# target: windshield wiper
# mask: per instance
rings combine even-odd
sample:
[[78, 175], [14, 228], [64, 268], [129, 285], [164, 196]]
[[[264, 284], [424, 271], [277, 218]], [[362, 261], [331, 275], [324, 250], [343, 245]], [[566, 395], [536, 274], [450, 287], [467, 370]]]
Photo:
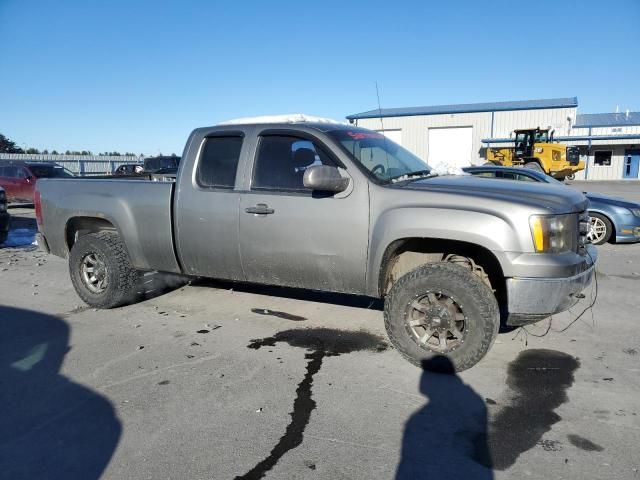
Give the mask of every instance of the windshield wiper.
[[426, 170], [421, 170], [407, 173], [388, 178], [389, 183], [394, 183], [402, 181], [411, 180], [419, 178], [425, 178], [436, 177], [439, 175], [432, 170], [428, 170], [424, 169]]

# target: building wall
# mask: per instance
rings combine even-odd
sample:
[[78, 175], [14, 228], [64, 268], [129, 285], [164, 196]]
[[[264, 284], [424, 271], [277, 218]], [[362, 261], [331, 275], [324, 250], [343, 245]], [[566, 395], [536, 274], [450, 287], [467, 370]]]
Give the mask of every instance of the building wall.
[[[640, 144], [619, 144], [621, 143], [614, 144], [615, 141], [597, 141], [593, 143], [588, 159], [588, 168], [576, 174], [576, 179], [580, 180], [584, 180], [586, 175], [588, 180], [618, 180], [623, 179], [623, 172], [626, 150], [640, 150]], [[603, 166], [595, 165], [594, 160], [594, 153], [597, 151], [612, 151], [611, 166]]]
[[[591, 134], [595, 136], [602, 135], [613, 135], [636, 134], [640, 134], [640, 126], [623, 126], [619, 127], [591, 127]], [[589, 135], [589, 128], [572, 128], [570, 135]], [[620, 140], [599, 140], [596, 142], [600, 145], [613, 145], [620, 144]], [[640, 141], [636, 140], [631, 143], [640, 144]], [[586, 142], [580, 142], [584, 144]]]
[[374, 130], [401, 130], [402, 145], [417, 155], [429, 161], [428, 131], [430, 128], [473, 127], [473, 143], [471, 160], [473, 164], [482, 164], [485, 160], [482, 139], [490, 138], [507, 137], [516, 129], [541, 127], [542, 128], [551, 127], [556, 129], [556, 135], [568, 135], [569, 127], [575, 122], [576, 108], [559, 108], [555, 109], [526, 110], [499, 112], [489, 112], [393, 117], [370, 119], [359, 119], [356, 125]]

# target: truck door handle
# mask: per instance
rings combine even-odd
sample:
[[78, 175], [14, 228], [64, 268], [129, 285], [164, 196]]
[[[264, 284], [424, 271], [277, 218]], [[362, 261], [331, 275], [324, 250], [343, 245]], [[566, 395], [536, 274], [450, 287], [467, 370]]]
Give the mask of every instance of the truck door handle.
[[268, 205], [260, 203], [253, 207], [251, 207], [245, 208], [245, 212], [248, 213], [252, 214], [261, 215], [274, 214], [275, 210], [271, 208], [268, 207]]

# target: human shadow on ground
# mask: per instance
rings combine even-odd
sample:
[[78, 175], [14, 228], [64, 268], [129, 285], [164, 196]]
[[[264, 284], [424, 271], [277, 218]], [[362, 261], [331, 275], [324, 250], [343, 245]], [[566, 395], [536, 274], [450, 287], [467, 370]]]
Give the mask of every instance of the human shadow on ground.
[[449, 359], [443, 356], [437, 356], [422, 362], [423, 371], [420, 382], [420, 390], [428, 399], [428, 404], [411, 416], [406, 425], [403, 437], [401, 458], [396, 474], [396, 480], [444, 479], [485, 480], [494, 479], [493, 475], [487, 437], [487, 410], [484, 400], [457, 376]]
[[59, 373], [65, 355], [69, 350], [69, 326], [58, 318], [29, 310], [0, 306], [0, 477], [14, 480], [39, 479], [91, 480], [100, 478], [116, 449], [122, 428], [111, 403], [97, 392], [75, 383]]

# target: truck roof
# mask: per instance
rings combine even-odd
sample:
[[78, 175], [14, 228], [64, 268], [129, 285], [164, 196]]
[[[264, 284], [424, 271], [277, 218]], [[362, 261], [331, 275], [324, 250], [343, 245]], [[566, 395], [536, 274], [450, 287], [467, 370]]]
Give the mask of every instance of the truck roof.
[[228, 120], [220, 123], [217, 125], [229, 125], [282, 124], [304, 123], [305, 124], [345, 124], [332, 119], [305, 114], [299, 113], [293, 114], [286, 114], [270, 115], [240, 118]]
[[338, 130], [364, 130], [363, 128], [353, 125], [338, 123], [306, 122], [261, 122], [259, 123], [247, 123], [219, 124], [209, 127], [201, 127], [196, 130], [201, 130], [214, 131], [220, 129], [229, 130], [233, 130], [233, 127], [244, 127], [249, 126], [256, 127], [266, 127], [276, 129], [289, 129], [292, 127], [297, 127], [317, 130], [321, 132], [326, 132]]

